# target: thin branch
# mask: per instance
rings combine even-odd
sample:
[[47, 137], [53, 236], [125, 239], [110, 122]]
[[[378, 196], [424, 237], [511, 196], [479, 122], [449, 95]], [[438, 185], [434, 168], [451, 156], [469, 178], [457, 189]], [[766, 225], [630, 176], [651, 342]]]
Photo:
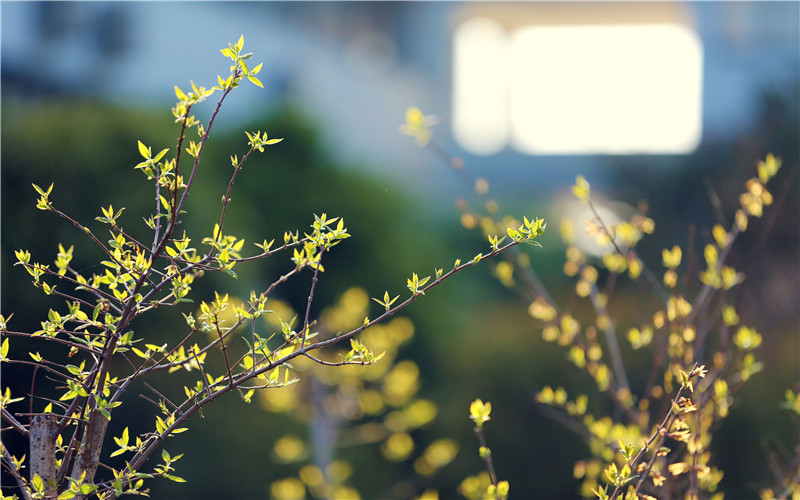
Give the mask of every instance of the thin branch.
[[[224, 91], [216, 106], [210, 118], [200, 142], [190, 175], [183, 193], [177, 206], [173, 203], [172, 207], [173, 211], [169, 225], [166, 231], [165, 236], [160, 246], [163, 246], [164, 242], [175, 227], [177, 221], [177, 217], [180, 213], [191, 189], [207, 139], [224, 100], [233, 88], [232, 86]], [[181, 140], [182, 140], [184, 130], [182, 130]], [[187, 117], [189, 110], [187, 107]], [[180, 150], [177, 154], [180, 154]]]
[[[35, 339], [39, 338], [44, 341], [59, 343], [83, 351], [93, 354], [99, 355], [100, 353], [91, 348], [83, 344], [74, 342], [56, 337], [49, 337], [41, 335], [35, 335], [27, 332], [3, 331], [3, 335], [8, 335], [31, 338]], [[63, 330], [59, 330], [60, 333], [73, 333]], [[92, 335], [94, 334], [80, 333], [87, 335]], [[13, 362], [13, 360], [8, 360], [8, 362]]]
[[[667, 432], [678, 415], [675, 410], [686, 387], [682, 385], [673, 399], [670, 408], [662, 422], [657, 428], [639, 451], [636, 456], [630, 463], [631, 470], [637, 470], [637, 465], [656, 440], [658, 438], [657, 446], [660, 446], [666, 438]], [[657, 457], [659, 453], [655, 452], [652, 456], [645, 469], [641, 474], [634, 490], [637, 494], [651, 471]], [[624, 485], [618, 485], [610, 497], [610, 500], [614, 500], [621, 492]], [[699, 364], [695, 363], [692, 369], [689, 373], [689, 379], [697, 376]]]
[[[177, 345], [172, 351], [154, 366], [142, 369], [139, 375], [142, 376], [152, 371], [159, 371], [172, 368], [180, 365], [184, 363], [183, 361], [177, 361], [165, 364], [161, 364], [166, 358], [178, 349]], [[291, 271], [283, 275], [266, 289], [263, 294], [268, 295], [279, 285], [287, 281], [292, 276], [304, 268], [305, 264], [297, 267]], [[216, 339], [200, 349], [196, 354], [201, 355], [216, 346], [219, 340]], [[240, 326], [245, 319], [241, 317], [223, 337], [226, 338], [233, 331]], [[247, 311], [252, 312], [252, 307]]]
[[[223, 353], [227, 371], [228, 376], [231, 384], [234, 382], [228, 355], [227, 352], [227, 347], [224, 341], [223, 334], [220, 327], [219, 320], [216, 313], [214, 316], [215, 329], [218, 335], [218, 340], [220, 345], [220, 349]], [[231, 333], [234, 329], [229, 329], [226, 333], [226, 335]]]
[[[615, 375], [622, 389], [629, 389], [630, 387], [626, 374], [626, 372], [618, 342], [616, 332], [611, 321], [606, 321], [606, 326], [602, 329], [608, 346]], [[600, 299], [599, 292], [595, 283], [592, 283], [590, 294], [590, 298], [593, 306], [598, 314], [607, 316], [608, 314], [606, 307]]]
[[[482, 457], [487, 467], [491, 482], [496, 488], [498, 484], [497, 477], [494, 468], [491, 453], [483, 453]], [[474, 429], [480, 444], [481, 448], [488, 450], [488, 447], [484, 437], [482, 428], [477, 426]]]
[[30, 436], [29, 435], [29, 431], [4, 407], [2, 410], [2, 418], [8, 422], [12, 427], [26, 437]]
[[47, 209], [60, 216], [75, 226], [82, 232], [90, 237], [108, 256], [111, 260], [118, 263], [114, 257], [113, 253], [92, 233], [90, 229], [70, 217], [66, 214], [55, 208], [50, 204]]
[[[475, 189], [477, 179], [470, 171], [465, 168], [462, 159], [450, 154], [432, 137], [428, 143], [428, 146], [439, 159], [460, 177], [465, 184], [469, 185], [472, 190], [484, 204], [484, 207], [493, 201], [487, 197], [485, 193]], [[533, 291], [534, 298], [539, 296], [546, 300], [551, 307], [559, 310], [557, 303], [552, 298], [534, 270], [529, 267], [525, 267], [521, 275], [523, 279]], [[511, 256], [503, 256], [509, 263], [516, 264], [521, 253], [517, 247], [511, 250]], [[491, 213], [490, 216], [495, 224], [501, 227], [505, 225], [497, 214]]]
[[[488, 258], [493, 257], [521, 243], [521, 241], [513, 241], [505, 246], [501, 247], [481, 257], [455, 267], [450, 271], [424, 287], [400, 304], [386, 311], [374, 320], [337, 337], [304, 346], [254, 371], [248, 371], [236, 378], [232, 384], [222, 386], [214, 392], [209, 392], [207, 396], [198, 401], [190, 399], [178, 407], [182, 408], [190, 402], [194, 403], [175, 419], [173, 423], [133, 457], [130, 462], [132, 470], [138, 470], [161, 443], [176, 429], [181, 425], [195, 412], [230, 391], [238, 388], [247, 382], [271, 370], [288, 362], [298, 356], [304, 355], [311, 351], [346, 340], [392, 316], [412, 303], [427, 292], [459, 272]], [[213, 384], [210, 388], [215, 388], [219, 384]]]
[[[791, 173], [772, 208], [759, 235], [752, 255], [748, 260], [748, 268], [745, 272], [745, 276], [750, 276], [755, 266], [759, 262], [766, 247], [767, 242], [781, 214], [781, 209], [787, 201], [789, 194], [797, 192], [797, 187], [795, 183], [800, 168], [793, 168]], [[744, 297], [744, 292], [747, 288], [747, 281], [738, 288], [735, 302], [737, 310], [739, 310], [739, 306]]]
[[301, 344], [301, 348], [305, 347], [309, 326], [310, 311], [316, 285], [318, 281], [318, 276], [321, 265], [322, 255], [325, 249], [325, 246], [320, 246], [317, 258], [315, 270], [312, 280], [312, 282], [307, 302], [303, 327], [303, 331]]
[[293, 248], [302, 245], [308, 241], [308, 238], [303, 238], [296, 241], [287, 243], [270, 251], [266, 251], [260, 254], [254, 256], [241, 258], [231, 259], [231, 262], [246, 262], [265, 258], [277, 253], [283, 250]]
[[72, 379], [73, 377], [69, 375], [62, 373], [47, 365], [48, 364], [61, 367], [61, 365], [42, 359], [42, 361], [38, 362], [24, 360], [10, 359], [6, 359], [3, 363], [15, 364], [19, 364], [28, 365], [36, 367], [40, 367], [64, 379]]
[[[692, 325], [708, 299], [711, 292], [716, 289], [710, 284], [705, 284], [698, 293], [692, 306], [692, 309], [686, 321], [686, 325]], [[728, 240], [727, 244], [718, 257], [715, 268], [715, 273], [718, 274], [721, 270], [732, 248], [734, 242], [741, 231], [737, 223], [735, 221], [728, 233]], [[698, 339], [696, 342], [697, 345], [701, 345], [703, 339]]]
[[[236, 179], [239, 173], [243, 170], [243, 166], [249, 157], [256, 149], [251, 147], [251, 148], [243, 157], [241, 161], [235, 166], [234, 171], [229, 182], [226, 193], [222, 199], [222, 203], [223, 205], [218, 226], [217, 242], [223, 236], [223, 228], [227, 207], [231, 200], [231, 192]], [[211, 255], [213, 255], [213, 247]]]
[[[146, 372], [145, 367], [159, 352], [156, 351], [151, 354], [135, 371], [132, 375], [126, 377], [115, 393], [109, 401], [110, 403], [118, 400], [127, 388], [127, 386], [141, 374]], [[192, 329], [186, 337], [182, 340], [154, 366], [158, 366], [158, 363], [162, 362], [167, 359], [183, 345], [187, 342], [192, 335], [198, 330]]]
[[3, 464], [16, 481], [19, 489], [19, 492], [24, 500], [31, 500], [31, 496], [28, 492], [25, 480], [21, 475], [19, 471], [16, 467], [12, 456], [5, 445], [0, 440], [0, 448], [2, 448], [2, 454]]
[[149, 384], [149, 383], [145, 382], [144, 385], [158, 396], [167, 403], [169, 403], [173, 408], [177, 410], [179, 408], [174, 403]]
[[304, 356], [321, 365], [334, 367], [337, 366], [346, 366], [350, 365], [367, 366], [373, 363], [366, 361], [351, 361], [331, 362], [320, 359], [314, 356], [304, 352]]

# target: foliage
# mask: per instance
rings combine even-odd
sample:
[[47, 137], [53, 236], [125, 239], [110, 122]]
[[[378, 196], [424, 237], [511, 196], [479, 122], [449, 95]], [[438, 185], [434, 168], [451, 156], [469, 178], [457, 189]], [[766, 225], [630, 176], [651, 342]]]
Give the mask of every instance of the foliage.
[[[182, 483], [174, 468], [183, 454], [171, 455], [163, 446], [167, 439], [188, 430], [187, 420], [215, 400], [234, 391], [248, 404], [257, 391], [290, 387], [320, 367], [368, 366], [380, 359], [358, 334], [379, 325], [458, 272], [524, 243], [534, 244], [546, 227], [541, 219], [526, 220], [513, 229], [509, 243], [491, 239], [491, 250], [422, 278], [415, 273], [406, 281], [411, 295], [400, 302], [385, 291], [378, 315], [338, 328], [327, 320], [314, 320], [312, 310], [316, 287], [325, 268], [323, 258], [350, 235], [341, 218], [315, 215], [308, 231], [285, 231], [280, 238], [259, 238], [254, 255], [245, 255], [245, 239], [225, 232], [227, 214], [235, 183], [252, 154], [282, 142], [260, 131], [246, 132], [248, 149], [242, 156], [230, 155], [231, 175], [221, 198], [221, 210], [199, 250], [180, 225], [187, 219], [186, 202], [195, 183], [213, 125], [228, 94], [245, 79], [258, 86], [261, 65], [247, 66], [252, 54], [243, 52], [242, 38], [220, 51], [231, 63], [229, 76], [218, 76], [218, 85], [208, 89], [192, 83], [189, 93], [175, 86], [177, 101], [171, 112], [180, 129], [174, 154], [137, 142], [141, 160], [135, 167], [153, 184], [154, 212], [142, 217], [153, 238], [149, 243], [125, 229], [124, 208], [113, 198], [95, 219], [110, 235], [67, 215], [56, 207], [54, 184], [44, 188], [34, 184], [38, 210], [53, 213], [75, 227], [101, 251], [100, 272], [89, 275], [73, 268], [74, 248], [59, 243], [54, 268], [34, 260], [29, 250], [16, 250], [17, 263], [32, 277], [34, 286], [45, 295], [65, 299], [65, 307], [50, 309], [39, 330], [31, 332], [12, 330], [12, 315], [0, 316], [3, 363], [35, 366], [28, 412], [16, 410], [23, 399], [13, 397], [8, 387], [3, 388], [2, 415], [7, 424], [30, 441], [30, 458], [3, 445], [2, 463], [16, 481], [16, 494], [23, 498], [115, 498], [125, 494], [146, 495], [145, 480], [158, 477]], [[243, 265], [287, 253], [292, 267], [260, 291], [252, 290], [246, 303], [216, 291], [213, 300], [201, 300], [197, 314], [183, 313], [188, 331], [177, 344], [164, 343], [158, 329], [138, 332], [139, 319], [191, 301], [192, 288], [208, 273], [224, 273], [236, 279]], [[267, 304], [274, 289], [304, 273], [311, 277], [305, 309], [291, 319], [280, 318], [275, 332], [262, 333], [259, 320], [274, 314]], [[131, 394], [148, 390], [138, 395], [154, 404], [151, 428], [135, 430], [111, 426], [112, 417], [132, 405]], [[185, 374], [193, 380], [184, 387], [180, 401], [146, 382], [160, 374]], [[206, 125], [193, 116], [193, 108], [217, 92], [221, 94]], [[11, 336], [43, 343], [45, 354], [16, 352]], [[297, 490], [297, 480], [272, 484], [273, 490]], [[159, 448], [162, 461], [146, 473], [143, 468]], [[110, 429], [116, 450], [103, 450], [104, 438]], [[48, 389], [36, 384], [39, 370], [47, 375]], [[207, 363], [212, 356], [221, 360], [222, 369], [217, 371]], [[402, 405], [414, 393], [398, 395], [393, 404]], [[59, 393], [57, 400], [38, 395], [54, 389]], [[350, 350], [338, 347], [349, 342]]]
[[[3, 439], [3, 465], [18, 481], [14, 492], [26, 499], [50, 495], [62, 498], [146, 493], [145, 480], [157, 477], [180, 483], [180, 455], [162, 449], [167, 438], [186, 431], [189, 418], [229, 391], [238, 393], [245, 403], [255, 402], [272, 414], [269, 421], [290, 420], [301, 430], [280, 436], [271, 447], [275, 470], [298, 469], [268, 484], [272, 498], [357, 498], [358, 463], [332, 454], [348, 448], [367, 457], [363, 444], [394, 464], [407, 463], [416, 472], [413, 491], [406, 488], [411, 480], [385, 485], [386, 496], [438, 498], [428, 483], [455, 457], [459, 444], [448, 438], [419, 443], [439, 411], [438, 402], [420, 397], [423, 364], [406, 358], [401, 348], [415, 335], [412, 323], [394, 315], [451, 275], [495, 255], [503, 259], [490, 267], [498, 281], [529, 299], [527, 313], [541, 324], [542, 339], [557, 346], [594, 388], [571, 395], [569, 370], [558, 370], [559, 382], [536, 392], [537, 409], [575, 432], [587, 442], [587, 457], [573, 466], [584, 496], [602, 498], [720, 497], [723, 473], [716, 465], [711, 438], [732, 409], [737, 391], [765, 366], [758, 352], [767, 334], [744, 322], [739, 291], [746, 277], [731, 248], [775, 200], [768, 189], [782, 162], [771, 155], [757, 165], [757, 176], [747, 182], [730, 225], [709, 227], [705, 244], [667, 245], [652, 262], [638, 245], [656, 229], [645, 204], [628, 220], [611, 224], [602, 217], [588, 180], [578, 176], [572, 193], [594, 214], [586, 230], [606, 250], [596, 258], [582, 248], [569, 221], [561, 222], [562, 237], [567, 245], [565, 270], [573, 294], [566, 301], [540, 280], [518, 243], [537, 245], [545, 223], [500, 215], [486, 179], [475, 177], [433, 139], [434, 118], [411, 107], [400, 130], [444, 160], [472, 188], [482, 207], [474, 211], [459, 200], [463, 226], [480, 229], [489, 243], [487, 252], [429, 273], [414, 273], [397, 289], [371, 295], [354, 287], [317, 315], [318, 284], [334, 261], [332, 247], [350, 236], [341, 218], [316, 215], [307, 233], [296, 230], [256, 238], [258, 251], [246, 257], [246, 240], [230, 234], [232, 189], [252, 153], [270, 150], [281, 141], [260, 131], [246, 131], [248, 148], [241, 159], [233, 154], [220, 214], [208, 223], [209, 199], [198, 187], [200, 177], [219, 177], [219, 169], [197, 169], [216, 163], [207, 140], [223, 100], [244, 78], [258, 86], [259, 64], [249, 69], [242, 39], [221, 51], [232, 62], [231, 73], [210, 90], [192, 84], [188, 93], [176, 87], [173, 114], [180, 126], [177, 154], [150, 145], [152, 135], [137, 144], [137, 167], [154, 185], [155, 213], [144, 213], [149, 235], [143, 239], [128, 217], [141, 212], [116, 192], [90, 227], [54, 208], [59, 189], [36, 186], [38, 209], [62, 216], [103, 253], [101, 264], [85, 269], [86, 253], [59, 242], [54, 267], [38, 264], [28, 250], [17, 251], [18, 263], [49, 298], [67, 299], [66, 308], [54, 306], [36, 331], [14, 331], [12, 317], [0, 316], [0, 360], [7, 365], [35, 367], [29, 399], [3, 384], [2, 413], [7, 424], [34, 443], [29, 457]], [[241, 301], [233, 290], [215, 293], [182, 319], [189, 328], [176, 343], [169, 341], [178, 309], [185, 310], [211, 274], [252, 280], [253, 267], [266, 262], [275, 270], [288, 265], [275, 281]], [[498, 480], [485, 433], [492, 405], [475, 399], [469, 410], [486, 470], [463, 480], [458, 491], [467, 498], [507, 498], [510, 483]], [[760, 491], [763, 499], [799, 495], [796, 459], [788, 465], [775, 464], [777, 483]], [[218, 92], [223, 94], [205, 126], [190, 115], [192, 107]], [[277, 299], [278, 288], [303, 286], [309, 293], [300, 306]], [[142, 412], [133, 394], [157, 408], [144, 425], [128, 417]], [[211, 231], [198, 252], [187, 235], [200, 226]], [[788, 389], [781, 407], [800, 414], [800, 396]], [[180, 396], [159, 383], [164, 379], [185, 385]], [[645, 359], [651, 371], [642, 380], [633, 365]], [[109, 426], [111, 450], [98, 449]], [[513, 428], [509, 432], [535, 434], [535, 429]], [[96, 227], [107, 226], [110, 236], [99, 236]], [[146, 461], [160, 456], [161, 462], [146, 469]], [[192, 128], [198, 132], [197, 143], [188, 138]], [[24, 354], [36, 342], [42, 349]], [[475, 374], [489, 368], [484, 359]], [[374, 246], [374, 232], [365, 241]]]
[[[533, 297], [527, 312], [542, 324], [542, 338], [565, 348], [570, 362], [595, 380], [596, 393], [570, 397], [564, 387], [543, 387], [535, 397], [544, 412], [584, 437], [592, 456], [575, 464], [574, 476], [582, 480], [581, 495], [603, 499], [627, 498], [722, 497], [718, 487], [724, 472], [714, 467], [709, 449], [715, 428], [728, 416], [735, 392], [764, 367], [755, 357], [763, 336], [752, 327], [741, 322], [732, 291], [746, 278], [727, 261], [735, 241], [774, 201], [766, 186], [780, 169], [782, 161], [771, 154], [757, 164], [756, 176], [748, 180], [729, 228], [717, 223], [710, 231], [710, 241], [703, 247], [704, 268], [689, 267], [679, 276], [684, 251], [678, 244], [662, 251], [663, 278], [643, 261], [636, 249], [638, 243], [655, 229], [655, 222], [647, 216], [645, 202], [631, 218], [611, 225], [604, 221], [592, 200], [590, 183], [579, 175], [571, 191], [592, 213], [586, 229], [604, 251], [595, 259], [577, 244], [571, 220], [561, 221], [562, 237], [567, 246], [564, 273], [575, 282], [574, 295], [567, 307], [558, 306], [523, 254], [509, 252], [495, 268], [495, 275], [505, 286], [517, 288], [524, 297]], [[488, 181], [471, 176], [460, 158], [452, 157], [433, 139], [429, 126], [435, 121], [412, 107], [401, 131], [416, 138], [419, 145], [427, 146], [471, 186], [482, 205], [482, 211], [471, 211], [463, 201], [459, 203], [465, 228], [478, 227], [490, 241], [505, 232], [514, 237], [514, 218], [498, 216], [498, 204], [488, 197]], [[619, 343], [621, 330], [632, 351], [648, 351], [652, 370], [643, 388], [634, 393]], [[489, 477], [473, 476], [462, 482], [461, 490], [468, 498], [495, 497], [497, 481], [488, 459]], [[763, 488], [761, 497], [800, 495], [800, 477], [791, 472], [780, 473], [777, 488]], [[643, 304], [625, 304], [621, 308], [612, 303], [615, 290], [626, 277], [636, 284], [645, 300]], [[470, 409], [481, 443], [481, 457], [491, 457], [482, 440], [482, 427], [492, 407], [476, 399]], [[591, 411], [590, 397], [611, 404], [598, 415]], [[587, 318], [579, 317], [578, 301], [589, 301]], [[788, 390], [785, 406], [796, 410], [796, 395]], [[689, 248], [690, 262], [694, 262], [694, 248]]]
[[[365, 453], [364, 446], [378, 445], [383, 458], [395, 464], [412, 459], [415, 472], [422, 478], [429, 478], [453, 459], [459, 447], [451, 439], [438, 439], [418, 451], [412, 433], [430, 425], [439, 410], [434, 402], [417, 396], [421, 383], [417, 363], [400, 357], [400, 348], [412, 340], [415, 325], [409, 320], [401, 317], [373, 327], [368, 338], [370, 347], [380, 354], [380, 363], [354, 366], [347, 370], [331, 370], [310, 360], [299, 359], [293, 366], [301, 381], [279, 391], [264, 391], [260, 393], [260, 402], [267, 411], [277, 414], [285, 414], [308, 429], [307, 438], [295, 433], [286, 434], [275, 441], [272, 453], [275, 464], [291, 464], [297, 467], [297, 477], [284, 477], [272, 483], [270, 490], [274, 498], [296, 498], [296, 490], [302, 490], [302, 495], [317, 498], [359, 498], [362, 494], [350, 482], [355, 468], [352, 462], [333, 452], [346, 448], [355, 448]], [[368, 294], [360, 288], [351, 288], [343, 294], [337, 303], [322, 310], [319, 320], [319, 329], [325, 335], [358, 327], [370, 304]], [[338, 358], [357, 360], [369, 352], [363, 343], [351, 339], [350, 345], [339, 349]], [[273, 304], [273, 308], [280, 317], [285, 318], [295, 314], [286, 303]], [[407, 490], [402, 484], [385, 484], [382, 490], [398, 492]], [[387, 311], [391, 306], [392, 299], [378, 301]]]
[[487, 445], [483, 430], [485, 423], [489, 421], [492, 408], [490, 402], [484, 403], [481, 399], [477, 399], [470, 404], [470, 418], [475, 424], [474, 430], [480, 444], [479, 450], [479, 456], [483, 459], [487, 469], [486, 473], [482, 473], [477, 476], [470, 476], [463, 480], [459, 488], [461, 494], [470, 500], [503, 500], [507, 499], [510, 489], [509, 481], [498, 481], [493, 462], [491, 449]]

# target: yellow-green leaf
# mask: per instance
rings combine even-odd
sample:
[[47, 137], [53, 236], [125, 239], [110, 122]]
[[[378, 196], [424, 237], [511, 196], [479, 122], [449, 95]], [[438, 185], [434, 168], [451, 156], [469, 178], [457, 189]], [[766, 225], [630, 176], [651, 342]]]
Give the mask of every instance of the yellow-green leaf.
[[150, 150], [151, 149], [146, 146], [140, 141], [138, 141], [138, 149], [140, 153], [145, 159], [149, 159], [151, 155]]

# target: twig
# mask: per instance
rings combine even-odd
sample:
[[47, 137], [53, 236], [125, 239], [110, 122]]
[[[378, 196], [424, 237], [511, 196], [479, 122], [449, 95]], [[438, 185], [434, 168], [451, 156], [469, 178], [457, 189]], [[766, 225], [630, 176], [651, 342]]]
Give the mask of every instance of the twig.
[[29, 431], [4, 407], [2, 410], [2, 418], [8, 422], [12, 427], [26, 437], [30, 436], [29, 435]]
[[173, 408], [177, 410], [178, 408], [175, 404], [170, 401], [167, 397], [162, 394], [148, 383], [146, 382], [143, 384], [167, 403], [169, 403]]
[[[760, 261], [768, 239], [774, 228], [781, 213], [781, 209], [786, 202], [789, 194], [797, 191], [797, 187], [795, 184], [800, 168], [793, 168], [790, 175], [786, 182], [772, 209], [758, 237], [756, 245], [751, 257], [748, 261], [748, 270], [744, 272], [746, 276], [750, 276], [753, 268]], [[747, 284], [748, 283], [744, 283], [738, 288], [735, 302], [737, 309], [743, 299]]]
[[[220, 345], [220, 349], [223, 353], [227, 371], [228, 376], [231, 384], [233, 384], [233, 377], [229, 360], [227, 353], [227, 347], [225, 344], [219, 321], [217, 314], [214, 314], [215, 329], [218, 335], [218, 340]], [[234, 330], [229, 329], [226, 334]]]
[[[218, 226], [217, 242], [219, 241], [223, 234], [223, 228], [227, 207], [231, 200], [231, 192], [236, 179], [239, 173], [243, 170], [243, 166], [249, 157], [255, 150], [255, 148], [251, 148], [243, 157], [241, 161], [236, 166], [229, 182], [226, 193], [222, 199], [222, 205], [223, 205]], [[212, 246], [211, 256], [215, 250]]]
[[[665, 438], [668, 430], [677, 416], [675, 410], [686, 387], [682, 385], [673, 399], [670, 408], [662, 422], [657, 428], [639, 451], [636, 456], [630, 463], [631, 470], [636, 470], [636, 466], [642, 458], [645, 452], [649, 450], [658, 437], [657, 447], [661, 445]], [[635, 487], [635, 493], [638, 493], [653, 466], [658, 455], [657, 451], [652, 456]], [[624, 485], [617, 485], [609, 500], [614, 500], [620, 493]], [[699, 364], [695, 363], [692, 369], [689, 373], [689, 380], [697, 375]]]
[[[611, 321], [607, 321], [606, 326], [602, 329], [608, 346], [615, 375], [622, 389], [629, 389], [630, 386], [627, 377], [621, 353], [617, 339], [617, 335]], [[601, 303], [597, 286], [593, 283], [591, 287], [590, 298], [595, 311], [600, 315], [608, 315], [606, 306]]]
[[312, 280], [309, 296], [308, 296], [306, 309], [303, 327], [303, 331], [301, 344], [301, 348], [305, 347], [306, 343], [309, 326], [310, 311], [316, 285], [318, 281], [318, 276], [321, 265], [321, 261], [325, 246], [319, 246], [319, 252], [317, 258], [315, 270]]
[[15, 462], [12, 456], [5, 445], [0, 441], [0, 447], [2, 450], [2, 454], [3, 464], [9, 472], [14, 478], [18, 485], [19, 491], [22, 496], [25, 500], [30, 500], [31, 496], [28, 492], [25, 480], [20, 474], [18, 469], [14, 466]]
[[372, 363], [365, 361], [351, 361], [331, 362], [320, 359], [314, 356], [304, 352], [304, 356], [321, 365], [328, 366], [340, 366], [353, 365], [366, 366]]
[[[490, 476], [491, 483], [497, 488], [498, 483], [496, 474], [494, 468], [493, 463], [492, 456], [490, 452], [481, 453], [482, 458], [486, 464], [488, 472]], [[477, 436], [480, 445], [482, 449], [489, 450], [486, 442], [484, 437], [482, 427], [477, 426], [473, 429]]]
[[[450, 154], [432, 137], [427, 145], [438, 158], [459, 176], [473, 191], [485, 205], [493, 201], [482, 192], [478, 191], [475, 187], [477, 179], [470, 171], [465, 168], [462, 159]], [[559, 310], [557, 303], [552, 298], [534, 270], [527, 266], [523, 271], [522, 276], [533, 292], [532, 300], [537, 297], [542, 297], [552, 307], [557, 311]], [[503, 256], [509, 263], [515, 264], [521, 252], [517, 247], [511, 250], [511, 257]], [[495, 224], [501, 227], [505, 225], [497, 214], [489, 214]]]
[[[479, 259], [471, 260], [454, 268], [429, 284], [400, 304], [386, 311], [375, 319], [340, 336], [304, 346], [254, 371], [247, 371], [235, 378], [232, 384], [224, 385], [214, 392], [210, 392], [203, 398], [188, 406], [194, 399], [190, 398], [178, 407], [186, 408], [164, 432], [153, 438], [150, 444], [137, 452], [130, 462], [131, 470], [138, 470], [163, 441], [195, 412], [230, 391], [277, 367], [285, 364], [294, 358], [315, 350], [346, 340], [392, 316], [412, 303], [427, 292], [455, 274], [488, 258], [493, 257], [521, 243], [521, 241], [514, 241], [483, 256]], [[215, 384], [211, 387], [216, 387], [220, 384]]]

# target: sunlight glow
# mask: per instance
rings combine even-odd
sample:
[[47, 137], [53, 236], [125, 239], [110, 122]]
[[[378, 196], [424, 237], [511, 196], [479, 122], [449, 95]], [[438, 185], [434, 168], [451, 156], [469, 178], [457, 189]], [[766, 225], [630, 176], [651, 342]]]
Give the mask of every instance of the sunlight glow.
[[679, 154], [692, 152], [700, 141], [702, 129], [702, 45], [696, 34], [684, 24], [597, 24], [524, 26], [507, 34], [500, 26], [486, 19], [465, 22], [456, 32], [454, 40], [454, 137], [465, 149], [476, 154], [493, 154], [508, 143], [525, 154]]
[[509, 133], [507, 84], [509, 63], [508, 39], [502, 27], [487, 18], [477, 18], [466, 22], [458, 29], [454, 37], [453, 54], [453, 132], [456, 139], [466, 150], [474, 154], [485, 155], [496, 153], [506, 146], [509, 138]]

